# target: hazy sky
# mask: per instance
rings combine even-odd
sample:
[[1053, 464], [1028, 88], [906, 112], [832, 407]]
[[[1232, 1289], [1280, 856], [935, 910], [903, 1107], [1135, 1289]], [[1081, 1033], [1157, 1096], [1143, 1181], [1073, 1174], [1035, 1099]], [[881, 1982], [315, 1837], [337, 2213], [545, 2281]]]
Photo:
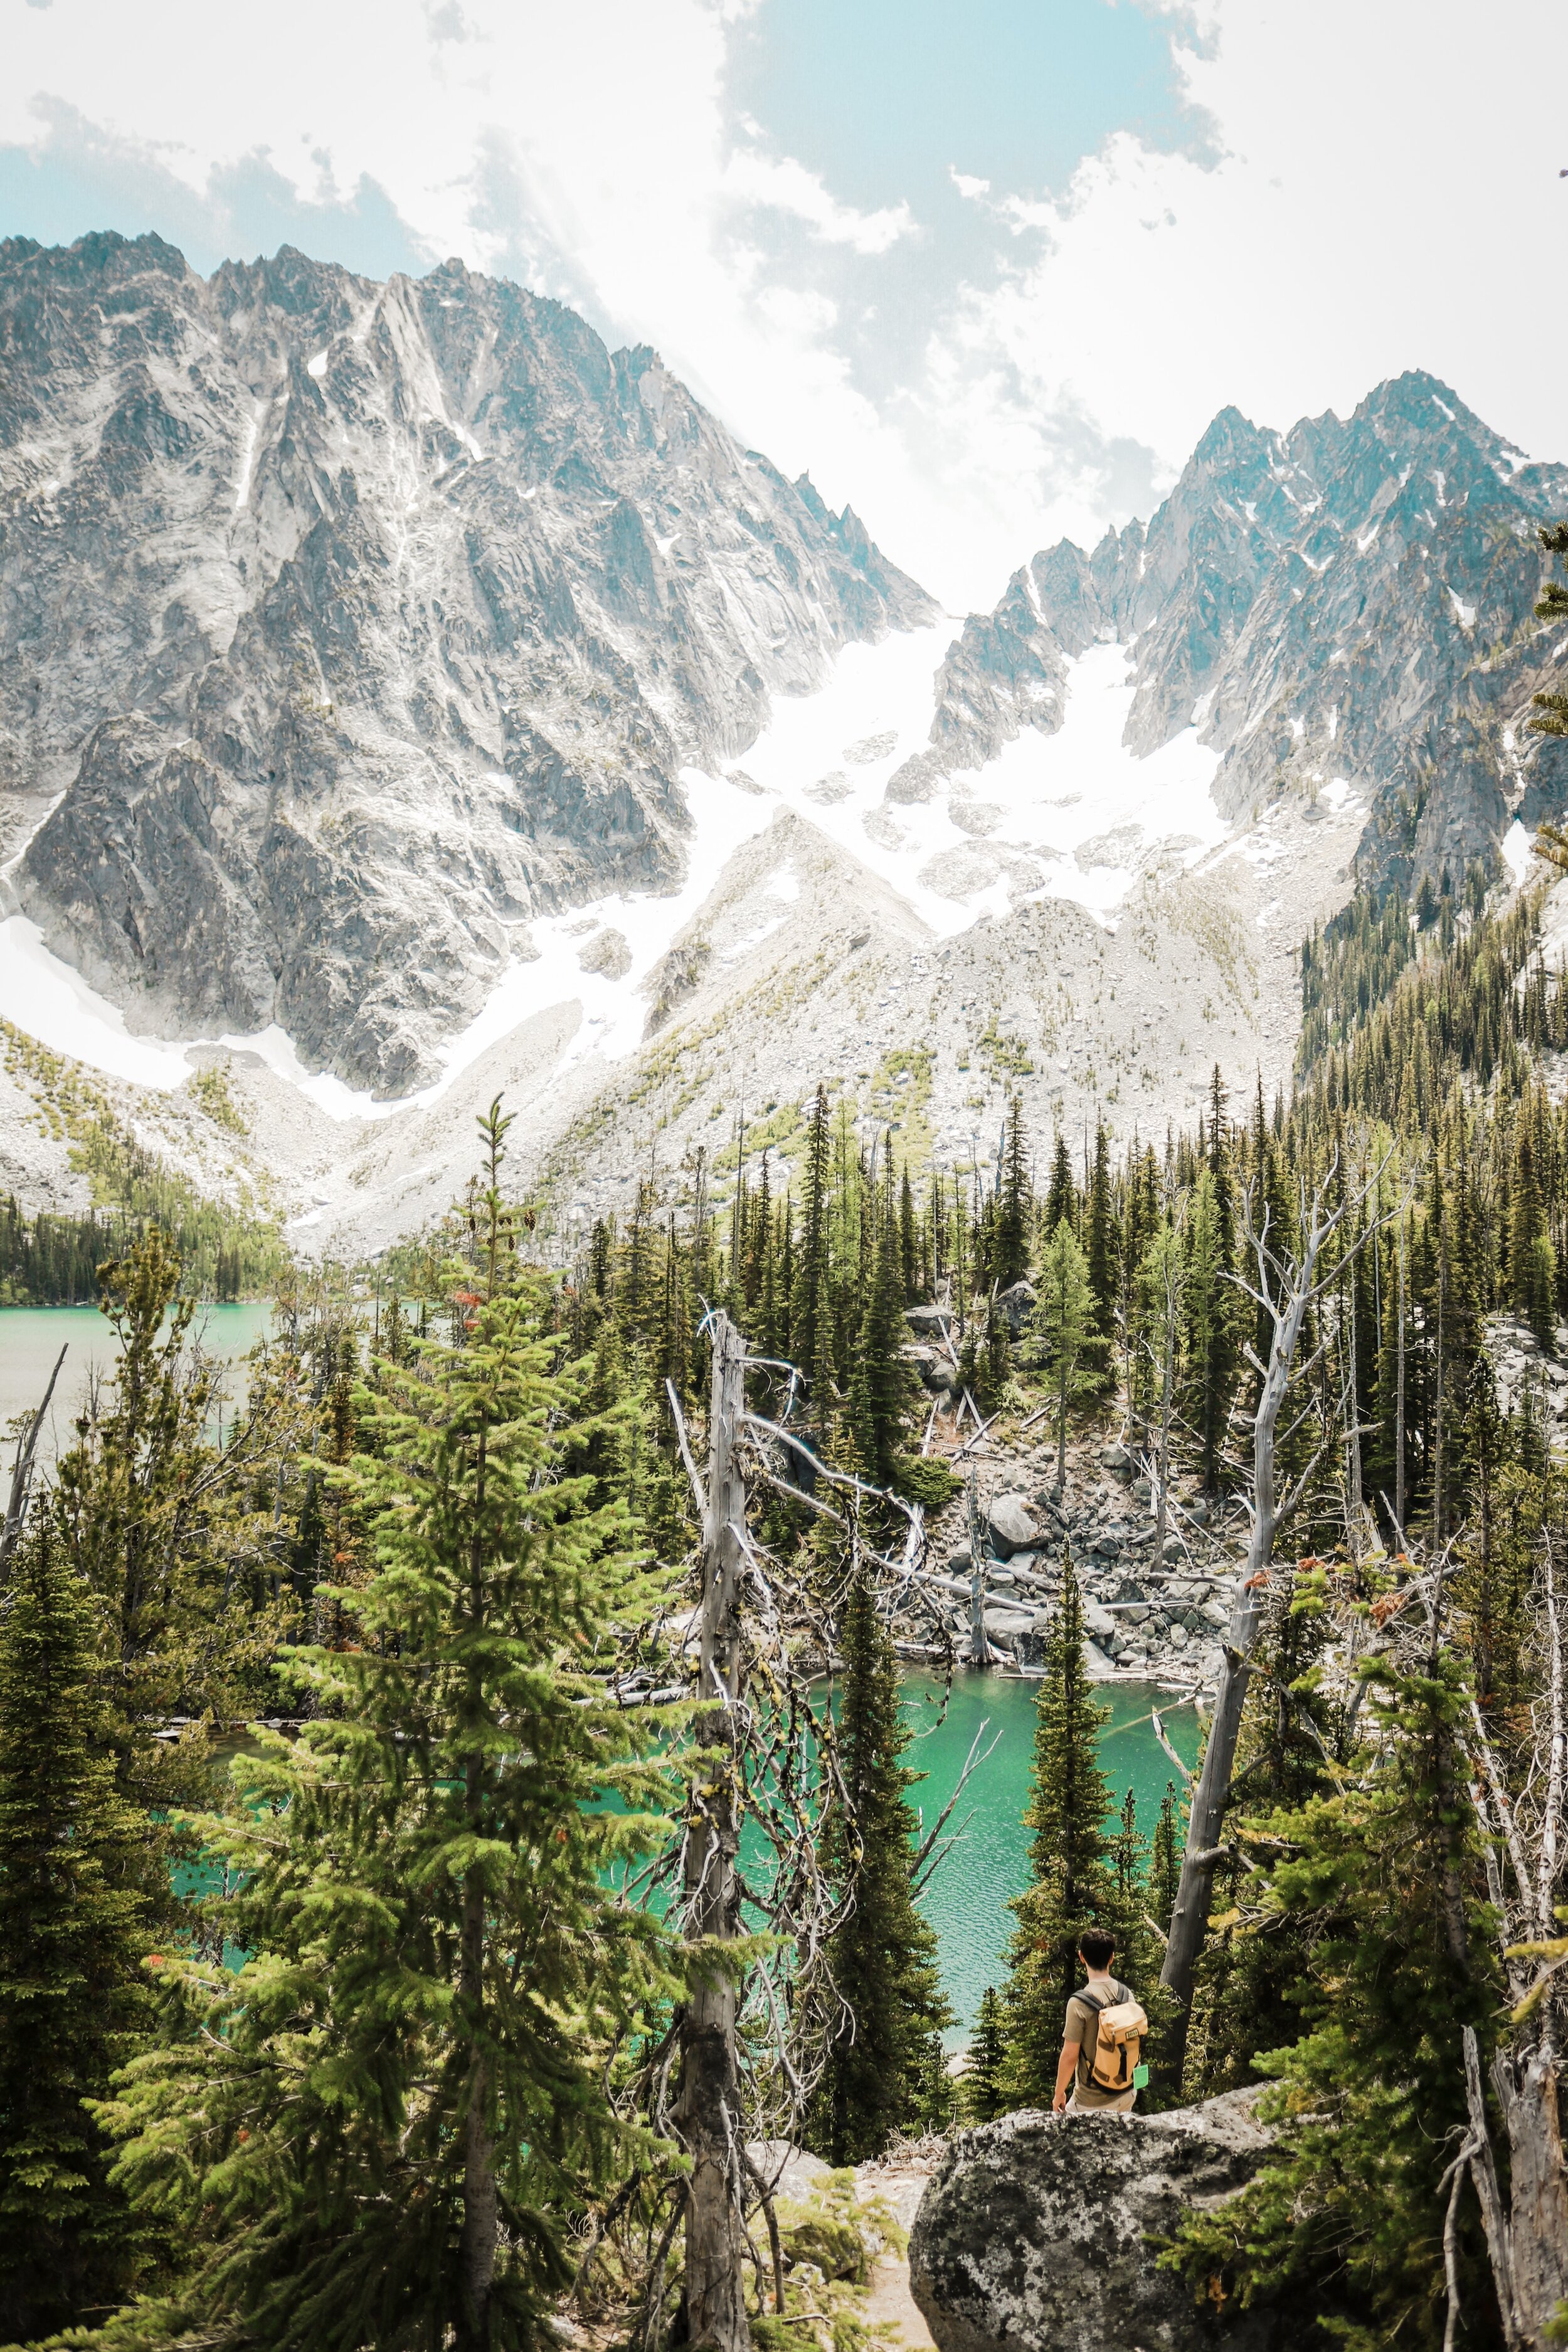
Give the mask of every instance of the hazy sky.
[[96, 226], [159, 230], [202, 268], [290, 243], [377, 276], [456, 255], [571, 300], [613, 341], [650, 341], [746, 441], [859, 509], [888, 551], [952, 604], [992, 603], [1011, 567], [1063, 530], [1083, 538], [1152, 507], [1215, 410], [1228, 403], [1279, 426], [1330, 405], [1345, 412], [1385, 374], [1425, 365], [1531, 454], [1568, 458], [1568, 334], [1561, 289], [1568, 222], [1568, 132], [1559, 128], [1568, 24], [1555, 0], [0, 0], [0, 231], [61, 242]]

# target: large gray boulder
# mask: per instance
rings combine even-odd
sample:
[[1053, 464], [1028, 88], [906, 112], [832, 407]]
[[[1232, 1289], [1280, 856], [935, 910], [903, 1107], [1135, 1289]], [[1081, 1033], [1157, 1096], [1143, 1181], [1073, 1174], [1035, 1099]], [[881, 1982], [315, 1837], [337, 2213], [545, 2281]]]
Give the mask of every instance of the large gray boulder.
[[1040, 1532], [1023, 1496], [1016, 1494], [1005, 1494], [994, 1498], [986, 1507], [986, 1517], [993, 1549], [999, 1559], [1005, 1560], [1016, 1553], [1037, 1547], [1040, 1540]]
[[1038, 1296], [1027, 1280], [1020, 1279], [1001, 1294], [994, 1302], [995, 1310], [1006, 1322], [1011, 1338], [1016, 1340], [1021, 1337], [1026, 1326], [1036, 1310]]
[[1157, 2265], [1155, 2240], [1172, 2236], [1185, 2208], [1215, 2206], [1237, 2193], [1256, 2169], [1269, 2142], [1251, 2112], [1255, 2093], [1244, 2091], [1154, 2116], [1023, 2111], [957, 2136], [923, 2193], [910, 2242], [910, 2285], [941, 2352], [1191, 2352], [1222, 2345], [1231, 2352], [1273, 2352], [1291, 2340], [1277, 2314], [1259, 2310], [1229, 2318], [1194, 2302], [1190, 2287]]

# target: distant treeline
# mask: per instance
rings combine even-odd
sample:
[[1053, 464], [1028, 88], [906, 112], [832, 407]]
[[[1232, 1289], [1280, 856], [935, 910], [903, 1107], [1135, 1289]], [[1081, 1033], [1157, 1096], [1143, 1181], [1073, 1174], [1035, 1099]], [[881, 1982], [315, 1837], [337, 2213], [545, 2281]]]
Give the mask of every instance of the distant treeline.
[[[12, 1193], [0, 1207], [0, 1307], [92, 1305], [99, 1299], [98, 1267], [126, 1254], [146, 1230], [149, 1219], [118, 1211], [90, 1211], [83, 1215], [39, 1213], [29, 1218]], [[247, 1246], [247, 1232], [225, 1236], [215, 1212], [208, 1210], [189, 1228], [183, 1220], [173, 1236], [188, 1266], [185, 1287], [194, 1295], [231, 1302], [270, 1274], [274, 1250], [268, 1236], [261, 1246]]]

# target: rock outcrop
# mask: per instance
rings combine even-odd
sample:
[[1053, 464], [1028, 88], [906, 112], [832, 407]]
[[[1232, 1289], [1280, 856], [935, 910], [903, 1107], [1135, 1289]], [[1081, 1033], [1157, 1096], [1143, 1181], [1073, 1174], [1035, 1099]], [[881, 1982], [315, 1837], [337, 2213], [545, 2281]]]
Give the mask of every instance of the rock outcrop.
[[881, 557], [857, 520], [737, 444], [647, 347], [612, 352], [571, 310], [448, 261], [426, 278], [378, 284], [292, 251], [201, 278], [162, 239], [101, 234], [48, 251], [22, 237], [0, 242], [0, 854], [12, 857], [35, 825], [16, 889], [52, 945], [142, 1026], [211, 1034], [282, 1025], [306, 1061], [389, 1097], [435, 1075], [434, 1045], [479, 1006], [537, 915], [680, 877], [689, 824], [679, 771], [727, 765], [752, 742], [773, 696], [821, 685], [839, 647], [931, 618], [926, 595]]
[[1269, 2352], [1291, 2340], [1273, 2314], [1258, 2309], [1228, 2322], [1156, 2262], [1157, 2241], [1172, 2235], [1184, 2209], [1213, 2206], [1236, 2194], [1256, 2169], [1269, 2142], [1252, 2115], [1252, 2094], [1241, 2091], [1194, 2107], [1150, 2116], [1022, 2112], [957, 2136], [921, 2198], [910, 2242], [910, 2289], [941, 2352], [1190, 2352], [1222, 2344], [1234, 2352]]

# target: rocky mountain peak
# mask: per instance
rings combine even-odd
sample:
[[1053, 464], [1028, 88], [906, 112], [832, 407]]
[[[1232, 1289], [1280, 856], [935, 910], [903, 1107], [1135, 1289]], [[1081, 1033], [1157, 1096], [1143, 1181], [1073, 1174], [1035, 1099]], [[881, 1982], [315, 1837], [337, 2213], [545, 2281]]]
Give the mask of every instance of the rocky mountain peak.
[[1277, 434], [1226, 407], [1209, 426], [1150, 523], [1107, 534], [1090, 556], [1068, 541], [1039, 553], [1014, 576], [992, 614], [970, 616], [943, 668], [930, 752], [910, 764], [905, 785], [931, 789], [934, 773], [983, 766], [1026, 727], [1049, 734], [1062, 724], [1071, 663], [1097, 640], [1126, 646], [1135, 688], [1123, 740], [1145, 756], [1192, 727], [1220, 756], [1215, 797], [1233, 820], [1290, 795], [1311, 803], [1330, 785], [1357, 794], [1371, 811], [1358, 859], [1364, 878], [1384, 887], [1492, 858], [1512, 816], [1562, 805], [1568, 773], [1556, 751], [1522, 731], [1531, 695], [1555, 667], [1551, 635], [1532, 616], [1545, 567], [1537, 527], [1568, 511], [1568, 468], [1530, 463], [1432, 375], [1414, 370], [1376, 387], [1346, 421], [1331, 413]]
[[646, 345], [615, 352], [570, 309], [448, 260], [426, 277], [377, 283], [290, 248], [201, 278], [163, 240], [100, 235], [55, 251], [12, 238], [0, 257], [0, 803], [22, 902], [55, 947], [142, 1024], [212, 1034], [283, 1026], [306, 1061], [393, 1094], [432, 1074], [434, 1044], [479, 1006], [538, 915], [616, 888], [671, 884], [685, 863], [683, 766], [721, 767], [752, 742], [774, 695], [820, 685], [839, 646], [928, 620], [931, 601], [843, 514], [739, 446]]

